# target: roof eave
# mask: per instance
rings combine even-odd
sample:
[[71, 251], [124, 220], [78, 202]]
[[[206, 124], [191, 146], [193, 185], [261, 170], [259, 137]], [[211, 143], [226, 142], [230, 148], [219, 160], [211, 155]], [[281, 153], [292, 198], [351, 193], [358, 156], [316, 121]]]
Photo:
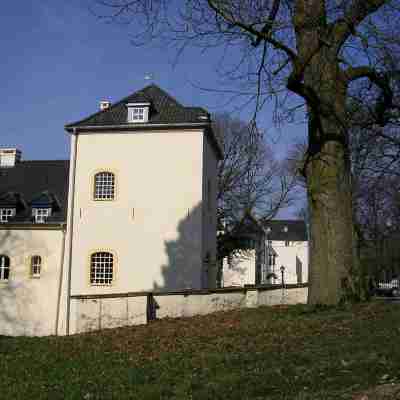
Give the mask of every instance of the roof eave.
[[67, 132], [72, 134], [75, 133], [91, 131], [99, 131], [116, 130], [131, 131], [147, 129], [146, 130], [157, 128], [162, 129], [185, 128], [202, 128], [206, 130], [206, 133], [210, 132], [209, 135], [210, 136], [217, 154], [218, 159], [220, 160], [224, 157], [221, 149], [212, 131], [211, 125], [210, 121], [205, 121], [203, 122], [194, 122], [172, 123], [138, 123], [132, 124], [102, 125], [77, 125], [71, 124], [64, 127]]
[[80, 131], [97, 130], [132, 130], [156, 128], [163, 128], [186, 127], [184, 126], [193, 127], [207, 127], [211, 124], [208, 122], [185, 122], [181, 123], [141, 123], [127, 124], [93, 125], [81, 125], [69, 124], [64, 127], [67, 132], [71, 133]]
[[0, 230], [11, 230], [9, 229], [18, 230], [61, 230], [65, 229], [66, 225], [66, 222], [49, 223], [45, 223], [41, 224], [30, 222], [10, 222], [8, 223], [4, 223], [0, 224]]

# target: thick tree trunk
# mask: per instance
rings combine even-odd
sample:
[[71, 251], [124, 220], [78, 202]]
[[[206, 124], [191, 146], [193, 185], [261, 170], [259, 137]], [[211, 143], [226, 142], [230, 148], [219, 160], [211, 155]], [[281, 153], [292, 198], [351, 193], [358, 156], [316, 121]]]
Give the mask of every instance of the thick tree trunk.
[[353, 221], [350, 171], [344, 146], [336, 141], [328, 141], [321, 147], [321, 153], [310, 160], [307, 169], [307, 176], [308, 196], [311, 220], [310, 233], [310, 247], [309, 304], [336, 304], [347, 299], [355, 290], [353, 280], [354, 273], [353, 254]]
[[310, 65], [310, 70], [305, 76], [305, 82], [318, 97], [320, 103], [309, 106], [309, 158], [306, 168], [307, 188], [311, 219], [310, 234], [310, 247], [309, 304], [334, 304], [353, 299], [358, 287], [356, 270], [358, 269], [354, 257], [354, 236], [351, 171], [346, 124], [346, 83], [342, 78], [339, 66], [326, 54], [321, 53]]

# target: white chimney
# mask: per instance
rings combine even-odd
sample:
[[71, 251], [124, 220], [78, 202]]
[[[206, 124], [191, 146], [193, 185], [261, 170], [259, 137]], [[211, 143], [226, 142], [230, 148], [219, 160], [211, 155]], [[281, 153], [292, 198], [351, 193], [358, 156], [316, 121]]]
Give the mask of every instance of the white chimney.
[[103, 100], [101, 101], [100, 102], [100, 109], [101, 111], [105, 110], [109, 108], [111, 104], [111, 102], [107, 100]]
[[0, 167], [3, 168], [13, 167], [20, 161], [21, 157], [21, 151], [15, 148], [0, 148]]

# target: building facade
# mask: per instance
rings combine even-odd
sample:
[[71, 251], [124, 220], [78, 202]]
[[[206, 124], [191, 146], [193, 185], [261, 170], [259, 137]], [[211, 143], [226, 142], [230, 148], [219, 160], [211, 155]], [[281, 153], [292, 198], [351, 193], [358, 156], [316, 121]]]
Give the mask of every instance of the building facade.
[[[31, 167], [35, 162], [20, 161], [20, 152], [10, 149], [5, 149], [1, 171], [0, 196], [0, 259], [0, 301], [11, 303], [15, 298], [18, 310], [4, 304], [1, 308], [9, 310], [8, 315], [0, 315], [0, 334], [19, 334], [38, 335], [75, 333], [71, 325], [71, 296], [206, 288], [215, 286], [217, 163], [222, 153], [212, 130], [209, 114], [203, 108], [185, 107], [156, 85], [151, 85], [115, 103], [101, 102], [100, 111], [82, 120], [65, 126], [71, 138], [71, 155], [68, 161], [48, 162], [46, 179]], [[24, 301], [37, 310], [34, 315], [24, 309]], [[56, 165], [64, 172], [57, 175], [52, 168]], [[19, 328], [14, 319], [23, 322], [23, 328]]]
[[222, 285], [226, 287], [262, 284], [299, 284], [308, 282], [308, 244], [306, 223], [299, 220], [273, 220], [261, 223], [250, 216], [246, 216], [244, 221], [236, 235], [241, 246], [228, 257], [224, 258], [222, 262]]

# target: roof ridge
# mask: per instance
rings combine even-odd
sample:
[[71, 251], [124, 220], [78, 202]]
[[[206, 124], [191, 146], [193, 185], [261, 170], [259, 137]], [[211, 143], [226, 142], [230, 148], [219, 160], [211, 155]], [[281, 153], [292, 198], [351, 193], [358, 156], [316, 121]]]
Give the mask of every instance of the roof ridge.
[[304, 219], [269, 219], [271, 220], [264, 221], [264, 223], [275, 222], [304, 222]]
[[95, 113], [91, 114], [87, 117], [65, 125], [65, 127], [72, 127], [79, 124], [83, 123], [88, 120], [104, 112], [110, 111], [112, 109], [128, 101], [131, 97], [139, 95], [143, 95], [147, 97], [151, 96], [146, 95], [145, 91], [151, 88], [154, 88], [161, 92], [164, 97], [166, 97], [175, 104], [174, 105], [181, 108], [188, 108], [184, 106], [173, 97], [169, 93], [162, 89], [156, 84], [152, 83], [152, 84], [146, 86], [141, 89], [134, 92], [124, 97], [118, 101], [110, 105], [110, 107], [104, 110], [99, 110]]

